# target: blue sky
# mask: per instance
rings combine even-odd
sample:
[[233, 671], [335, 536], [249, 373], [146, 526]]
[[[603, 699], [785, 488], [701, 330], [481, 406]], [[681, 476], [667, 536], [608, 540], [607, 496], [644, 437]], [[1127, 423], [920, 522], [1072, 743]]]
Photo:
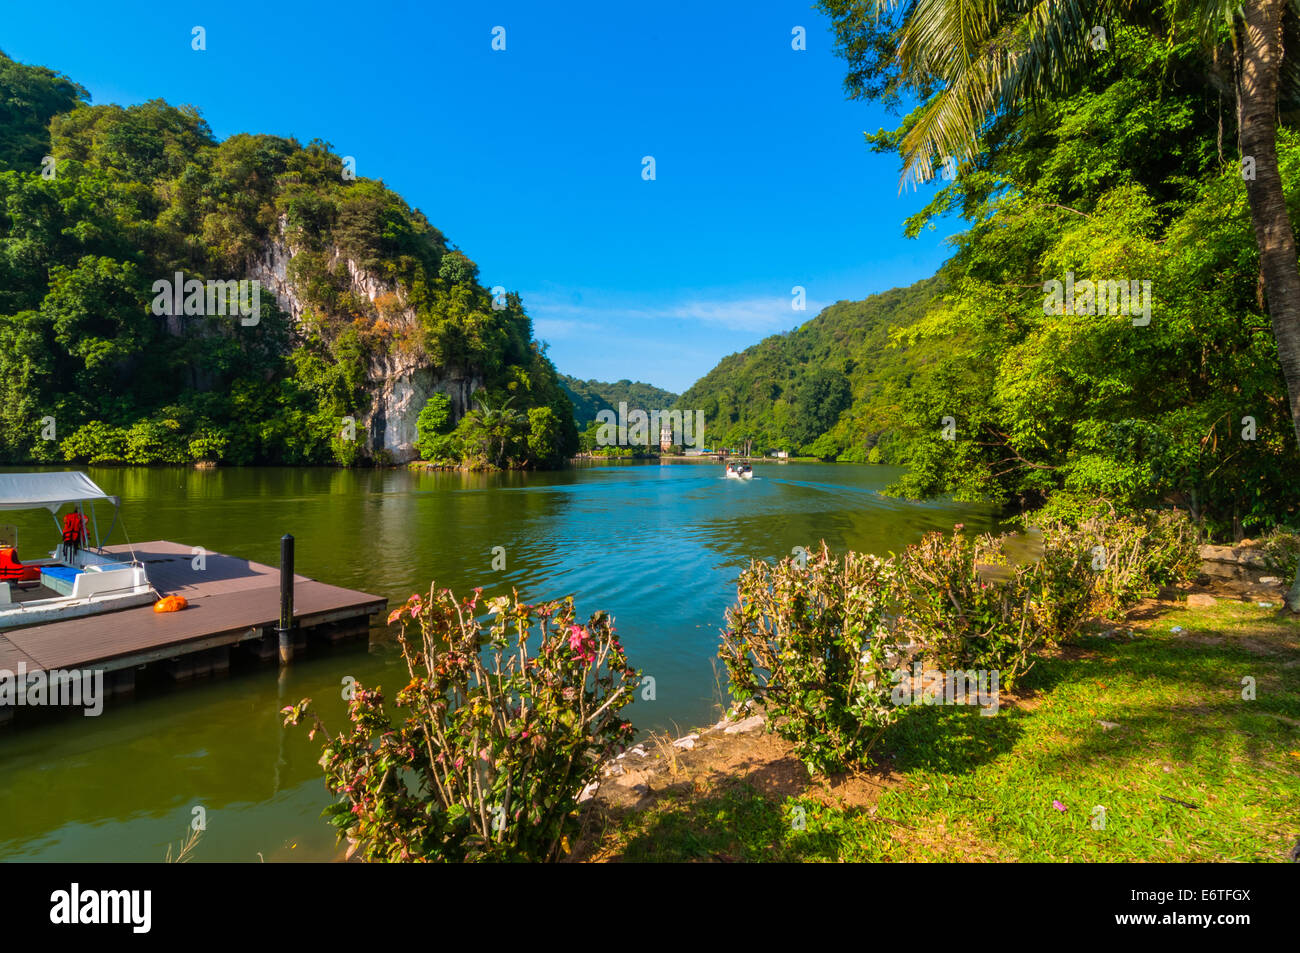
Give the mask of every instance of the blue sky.
[[[7, 3], [0, 48], [16, 59], [63, 71], [89, 89], [95, 103], [132, 104], [155, 98], [198, 106], [218, 137], [249, 131], [325, 140], [357, 162], [357, 175], [383, 179], [480, 265], [483, 283], [518, 291], [559, 370], [586, 379], [638, 379], [681, 392], [727, 354], [803, 322], [837, 299], [856, 299], [930, 275], [951, 252], [944, 241], [956, 224], [905, 240], [900, 223], [923, 204], [933, 186], [899, 193], [897, 159], [870, 153], [861, 134], [897, 122], [879, 107], [846, 101], [827, 18], [802, 1], [603, 3], [244, 2], [96, 3]], [[791, 50], [793, 27], [806, 27], [807, 51]], [[191, 29], [205, 27], [207, 51], [191, 50]], [[792, 309], [791, 288], [806, 287], [807, 311]], [[495, 26], [505, 27], [505, 51], [490, 49]], [[642, 179], [642, 158], [654, 156], [656, 180]]]

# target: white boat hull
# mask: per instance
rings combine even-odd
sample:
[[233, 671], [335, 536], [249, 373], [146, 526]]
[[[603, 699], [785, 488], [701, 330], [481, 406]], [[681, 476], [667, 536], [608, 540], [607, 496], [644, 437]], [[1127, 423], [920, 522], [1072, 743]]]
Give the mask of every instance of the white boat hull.
[[[139, 565], [127, 565], [96, 559], [92, 561], [83, 557], [78, 571], [69, 581], [65, 566], [48, 567], [42, 574], [42, 585], [51, 593], [51, 597], [14, 601], [9, 583], [0, 587], [0, 630], [54, 622], [144, 605], [156, 601], [158, 595], [148, 581], [144, 568]], [[57, 570], [65, 573], [59, 577], [50, 576]]]
[[109, 596], [102, 596], [80, 599], [44, 600], [40, 602], [0, 606], [0, 631], [11, 629], [55, 622], [92, 615], [110, 613], [118, 610], [150, 604], [157, 600], [157, 594], [151, 589], [147, 591]]

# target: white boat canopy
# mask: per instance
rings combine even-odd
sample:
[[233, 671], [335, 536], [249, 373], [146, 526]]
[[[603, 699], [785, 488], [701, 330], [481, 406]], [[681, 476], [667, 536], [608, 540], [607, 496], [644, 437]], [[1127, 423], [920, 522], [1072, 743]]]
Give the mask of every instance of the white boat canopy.
[[17, 473], [0, 473], [0, 510], [12, 510], [46, 508], [53, 514], [64, 504], [90, 501], [105, 500], [110, 502], [116, 507], [120, 505], [119, 498], [105, 493], [84, 473], [76, 471], [59, 472]]

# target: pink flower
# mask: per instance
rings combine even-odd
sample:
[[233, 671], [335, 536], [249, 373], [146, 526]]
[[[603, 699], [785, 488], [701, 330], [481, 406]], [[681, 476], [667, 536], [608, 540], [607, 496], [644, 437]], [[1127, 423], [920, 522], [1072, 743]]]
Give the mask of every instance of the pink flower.
[[1053, 800], [1052, 805], [1055, 809], [1061, 812], [1065, 812], [1067, 809], [1065, 805], [1058, 800]]
[[570, 650], [585, 662], [590, 663], [595, 661], [595, 652], [592, 638], [588, 632], [580, 626], [574, 625], [570, 626], [569, 644]]

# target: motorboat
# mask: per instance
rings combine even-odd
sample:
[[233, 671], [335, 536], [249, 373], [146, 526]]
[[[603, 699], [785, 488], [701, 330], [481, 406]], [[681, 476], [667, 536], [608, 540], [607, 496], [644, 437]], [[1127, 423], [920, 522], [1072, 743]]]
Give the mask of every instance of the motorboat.
[[[119, 518], [120, 498], [106, 494], [84, 472], [0, 473], [0, 510], [48, 510], [52, 515], [59, 541], [48, 557], [25, 562], [18, 557], [16, 531], [10, 529], [0, 543], [0, 631], [119, 610], [152, 603], [158, 598], [142, 562], [103, 549], [95, 503], [112, 504], [114, 517], [104, 538], [110, 537]], [[59, 510], [71, 506], [60, 521]], [[93, 530], [94, 546], [88, 544]]]
[[753, 479], [753, 471], [750, 465], [742, 463], [727, 463], [725, 471], [725, 474], [728, 479], [734, 479], [749, 480]]

